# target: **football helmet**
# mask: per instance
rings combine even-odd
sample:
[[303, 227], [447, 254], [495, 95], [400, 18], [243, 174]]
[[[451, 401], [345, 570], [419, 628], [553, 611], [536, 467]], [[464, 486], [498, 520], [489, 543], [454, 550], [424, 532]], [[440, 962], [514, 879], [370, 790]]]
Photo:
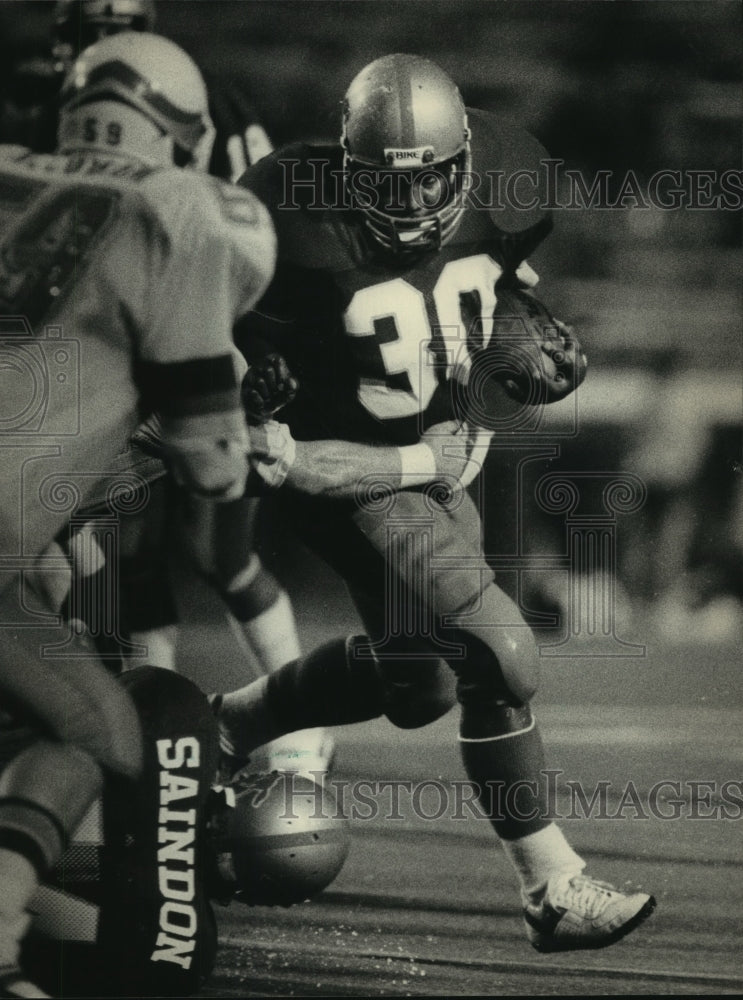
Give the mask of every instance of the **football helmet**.
[[458, 88], [445, 72], [428, 60], [414, 55], [392, 54], [370, 63], [352, 80], [344, 99], [341, 143], [344, 151], [345, 184], [351, 205], [363, 214], [368, 231], [386, 250], [399, 253], [439, 248], [454, 235], [464, 210], [471, 163], [470, 138], [466, 110]]
[[[111, 102], [128, 106], [146, 117], [162, 133], [171, 137], [180, 156], [176, 155], [176, 163], [181, 166], [193, 161], [200, 165], [208, 162], [214, 131], [208, 108], [208, 94], [202, 75], [193, 60], [176, 43], [155, 34], [128, 31], [109, 36], [85, 50], [70, 69], [62, 89], [60, 117], [60, 146], [85, 134], [79, 123], [90, 114], [88, 106], [94, 102]], [[95, 146], [97, 141], [94, 136], [84, 141]], [[122, 146], [124, 153], [129, 151], [123, 139]]]
[[69, 63], [84, 49], [109, 35], [128, 30], [143, 32], [152, 32], [155, 25], [155, 0], [57, 0], [52, 31], [54, 56], [65, 63]]
[[221, 793], [224, 805], [215, 811], [211, 827], [221, 885], [220, 894], [250, 905], [289, 905], [314, 897], [333, 881], [344, 865], [350, 846], [349, 821], [342, 815], [333, 790], [309, 776], [291, 772], [253, 773], [244, 768]]

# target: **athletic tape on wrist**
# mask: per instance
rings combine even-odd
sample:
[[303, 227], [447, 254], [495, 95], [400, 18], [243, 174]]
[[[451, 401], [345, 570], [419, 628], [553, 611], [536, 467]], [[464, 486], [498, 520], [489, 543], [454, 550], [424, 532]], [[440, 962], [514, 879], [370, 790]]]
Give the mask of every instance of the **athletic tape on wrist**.
[[402, 486], [424, 485], [435, 479], [437, 474], [436, 458], [430, 447], [423, 442], [414, 445], [401, 447], [397, 449], [401, 462]]

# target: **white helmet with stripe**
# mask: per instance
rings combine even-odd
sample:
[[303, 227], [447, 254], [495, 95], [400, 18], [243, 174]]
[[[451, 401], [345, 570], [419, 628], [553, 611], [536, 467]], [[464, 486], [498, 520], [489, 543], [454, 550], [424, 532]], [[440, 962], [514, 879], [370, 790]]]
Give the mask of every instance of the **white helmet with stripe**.
[[[209, 113], [207, 88], [197, 65], [179, 46], [164, 37], [149, 33], [127, 31], [106, 37], [83, 51], [70, 70], [62, 90], [59, 135], [59, 148], [98, 147], [127, 154], [148, 156], [148, 145], [156, 145], [157, 139], [167, 135], [172, 141], [174, 162], [179, 165], [206, 165], [215, 133]], [[137, 118], [147, 120], [152, 129], [137, 128]]]

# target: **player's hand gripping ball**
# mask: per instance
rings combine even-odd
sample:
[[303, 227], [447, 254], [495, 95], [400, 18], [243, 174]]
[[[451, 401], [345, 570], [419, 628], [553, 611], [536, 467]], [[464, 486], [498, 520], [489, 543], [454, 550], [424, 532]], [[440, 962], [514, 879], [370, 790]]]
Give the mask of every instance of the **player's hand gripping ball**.
[[496, 289], [497, 303], [493, 318], [493, 329], [489, 344], [474, 359], [475, 367], [486, 366], [479, 373], [500, 383], [511, 397], [523, 405], [549, 404], [565, 398], [583, 382], [587, 367], [586, 357], [571, 327], [556, 319], [534, 295], [522, 290]]
[[244, 410], [249, 421], [259, 423], [269, 419], [294, 399], [298, 388], [298, 381], [291, 373], [282, 355], [274, 353], [267, 356], [249, 367], [242, 384], [242, 398]]
[[314, 781], [311, 777], [291, 772], [250, 773], [245, 770], [238, 773], [226, 790], [234, 792], [234, 801], [222, 813], [214, 834], [220, 873], [224, 884], [231, 884], [233, 898], [249, 905], [275, 905], [288, 906], [314, 897], [328, 886], [341, 871], [350, 847], [349, 821], [344, 817], [331, 787]]

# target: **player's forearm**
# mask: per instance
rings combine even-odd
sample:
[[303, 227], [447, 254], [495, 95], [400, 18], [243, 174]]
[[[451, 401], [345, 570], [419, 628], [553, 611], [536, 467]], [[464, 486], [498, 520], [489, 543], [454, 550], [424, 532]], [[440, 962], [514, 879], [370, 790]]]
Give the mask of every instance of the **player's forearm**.
[[153, 437], [160, 453], [166, 456], [176, 478], [189, 491], [224, 502], [242, 496], [249, 471], [247, 458], [249, 440], [240, 398], [238, 369], [236, 351], [218, 355], [178, 362], [140, 361], [137, 370], [137, 383], [144, 403], [158, 413], [158, 419], [144, 436], [151, 445]]
[[340, 499], [353, 498], [373, 484], [382, 484], [394, 491], [435, 480], [437, 473], [435, 457], [425, 443], [404, 448], [367, 445], [339, 440], [296, 442], [296, 458], [286, 478], [287, 484], [298, 490], [311, 494]]
[[378, 447], [337, 440], [322, 440], [318, 441], [298, 441], [295, 460], [287, 476], [287, 484], [300, 491], [315, 495], [339, 498], [352, 498], [358, 493], [360, 482], [371, 473], [378, 474], [379, 479], [390, 483], [390, 489], [398, 489], [401, 478], [401, 463], [395, 447]]

